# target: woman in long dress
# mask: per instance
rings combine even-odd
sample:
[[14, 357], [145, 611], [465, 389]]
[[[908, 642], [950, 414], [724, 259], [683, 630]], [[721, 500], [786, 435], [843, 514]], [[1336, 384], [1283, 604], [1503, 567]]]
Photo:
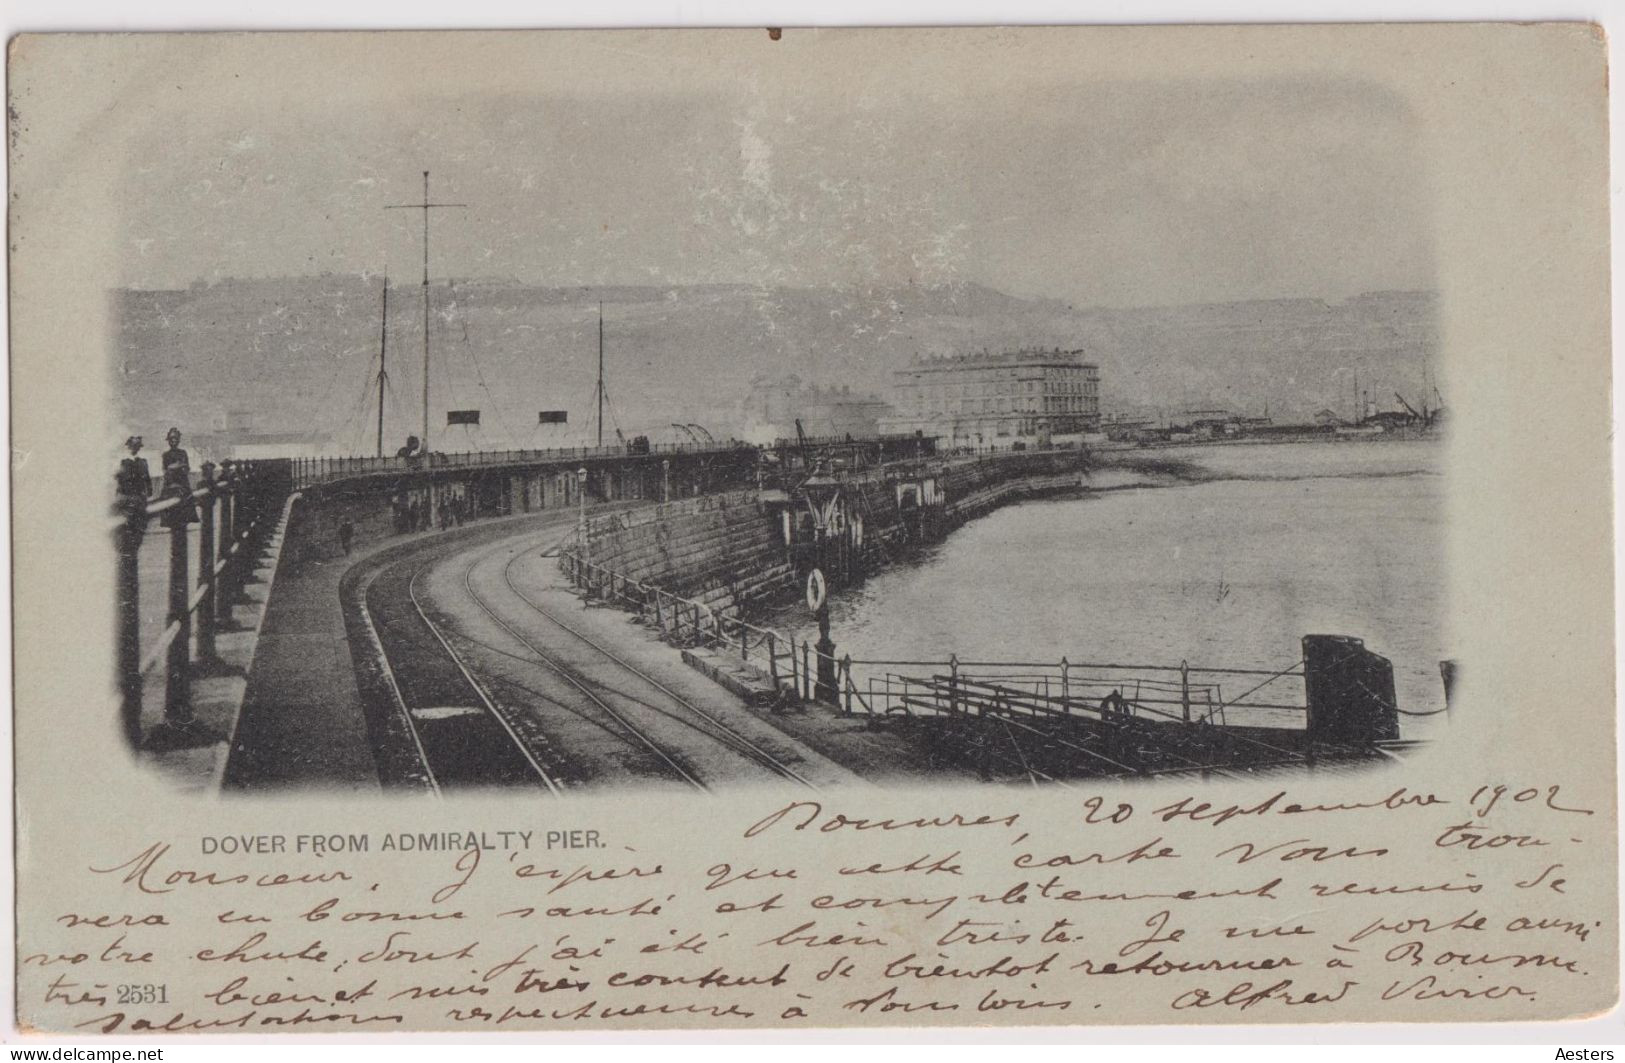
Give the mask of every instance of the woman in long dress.
[[143, 442], [140, 436], [131, 436], [125, 441], [129, 456], [122, 459], [116, 478], [117, 505], [119, 510], [127, 515], [137, 515], [143, 512], [151, 494], [152, 479], [146, 459], [139, 457]]
[[165, 435], [170, 447], [161, 456], [162, 480], [162, 497], [179, 499], [178, 503], [165, 514], [165, 524], [169, 527], [178, 527], [199, 521], [196, 504], [192, 497], [193, 486], [191, 480], [188, 453], [180, 447], [182, 436], [178, 428], [171, 427]]

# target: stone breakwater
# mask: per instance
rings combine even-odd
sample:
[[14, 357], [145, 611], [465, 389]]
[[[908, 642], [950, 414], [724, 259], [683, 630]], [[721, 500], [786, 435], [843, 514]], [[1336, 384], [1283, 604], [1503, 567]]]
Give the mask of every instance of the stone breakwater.
[[821, 568], [833, 589], [849, 585], [896, 559], [906, 547], [937, 541], [968, 520], [1002, 506], [1026, 499], [1079, 491], [1087, 485], [1088, 456], [1083, 450], [1067, 450], [924, 459], [819, 477], [791, 491], [749, 490], [722, 493], [589, 521], [584, 559], [616, 576], [697, 602], [728, 618], [751, 613], [753, 606], [797, 587], [813, 567]]
[[658, 588], [733, 616], [744, 603], [779, 591], [795, 582], [796, 570], [781, 532], [782, 525], [758, 491], [749, 490], [702, 497], [590, 521], [585, 558], [622, 578]]

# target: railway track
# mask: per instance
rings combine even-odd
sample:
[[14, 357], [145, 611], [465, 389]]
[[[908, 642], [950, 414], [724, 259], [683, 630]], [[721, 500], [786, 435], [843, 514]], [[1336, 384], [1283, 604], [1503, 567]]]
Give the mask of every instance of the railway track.
[[[698, 706], [611, 650], [543, 608], [517, 586], [512, 577], [513, 566], [531, 550], [521, 550], [503, 566], [503, 580], [511, 593], [537, 615], [571, 636], [639, 681], [678, 708], [678, 714], [664, 712], [691, 729], [710, 738], [781, 777], [813, 789], [818, 788], [809, 779], [715, 715]], [[562, 675], [570, 670], [536, 647], [527, 640], [520, 639]], [[644, 702], [646, 706], [657, 711], [666, 711]]]
[[533, 786], [560, 797], [565, 789], [554, 771], [545, 766], [537, 737], [519, 720], [495, 702], [423, 607], [416, 585], [433, 559], [385, 569], [365, 592], [366, 618], [378, 637], [386, 680], [403, 708], [414, 745], [435, 793], [492, 786]]
[[[528, 708], [542, 704], [570, 713], [637, 749], [652, 772], [704, 793], [711, 790], [705, 776], [681, 752], [635, 717], [653, 713], [784, 779], [815, 789], [806, 777], [746, 735], [543, 608], [516, 585], [511, 571], [520, 558], [551, 548], [545, 545], [521, 550], [502, 567], [502, 579], [509, 592], [529, 610], [577, 640], [645, 690], [638, 695], [592, 677], [545, 649], [503, 616], [474, 586], [474, 571], [507, 545], [475, 555], [462, 570], [460, 586], [471, 602], [525, 652], [521, 655], [469, 635], [432, 617], [419, 591], [419, 580], [436, 560], [432, 558], [381, 573], [366, 593], [366, 611], [380, 638], [387, 681], [405, 712], [418, 750], [436, 791], [481, 786], [539, 785], [557, 796], [565, 792], [563, 757], [551, 750]], [[580, 697], [561, 699], [499, 675], [485, 674], [466, 656], [469, 646], [545, 669]], [[509, 686], [518, 697], [503, 698], [500, 686]]]

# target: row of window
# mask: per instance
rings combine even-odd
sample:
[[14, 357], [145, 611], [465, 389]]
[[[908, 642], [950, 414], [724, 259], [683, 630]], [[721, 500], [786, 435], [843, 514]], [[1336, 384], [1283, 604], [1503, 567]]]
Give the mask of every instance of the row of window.
[[[923, 387], [902, 391], [904, 401], [912, 400], [915, 404], [948, 399], [986, 396], [1025, 395], [1036, 395], [1041, 392], [1037, 381], [1029, 381], [1024, 385], [1003, 383], [990, 387], [977, 387], [970, 385], [939, 385], [929, 388]], [[1048, 381], [1043, 384], [1042, 393], [1046, 395], [1075, 395], [1092, 397], [1098, 395], [1098, 384], [1092, 382]]]
[[1012, 399], [1008, 398], [960, 399], [935, 399], [920, 404], [915, 408], [916, 412], [937, 413], [1040, 412], [1098, 412], [1098, 402], [1092, 402], [1082, 396], [1051, 396], [1041, 402], [1037, 397]]

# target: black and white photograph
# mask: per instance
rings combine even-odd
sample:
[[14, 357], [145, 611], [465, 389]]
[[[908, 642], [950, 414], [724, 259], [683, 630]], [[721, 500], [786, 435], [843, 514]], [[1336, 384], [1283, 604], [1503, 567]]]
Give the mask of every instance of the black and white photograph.
[[1064, 784], [1079, 778], [1279, 772], [1399, 759], [1439, 731], [1453, 680], [1442, 551], [1449, 382], [1439, 336], [1431, 189], [1406, 102], [1368, 82], [1279, 78], [1094, 83], [925, 93], [883, 83], [489, 96], [324, 110], [218, 107], [129, 160], [119, 288], [109, 294], [123, 458], [118, 463], [122, 725], [145, 759], [183, 786], [231, 790], [720, 787], [784, 780], [800, 784]]

